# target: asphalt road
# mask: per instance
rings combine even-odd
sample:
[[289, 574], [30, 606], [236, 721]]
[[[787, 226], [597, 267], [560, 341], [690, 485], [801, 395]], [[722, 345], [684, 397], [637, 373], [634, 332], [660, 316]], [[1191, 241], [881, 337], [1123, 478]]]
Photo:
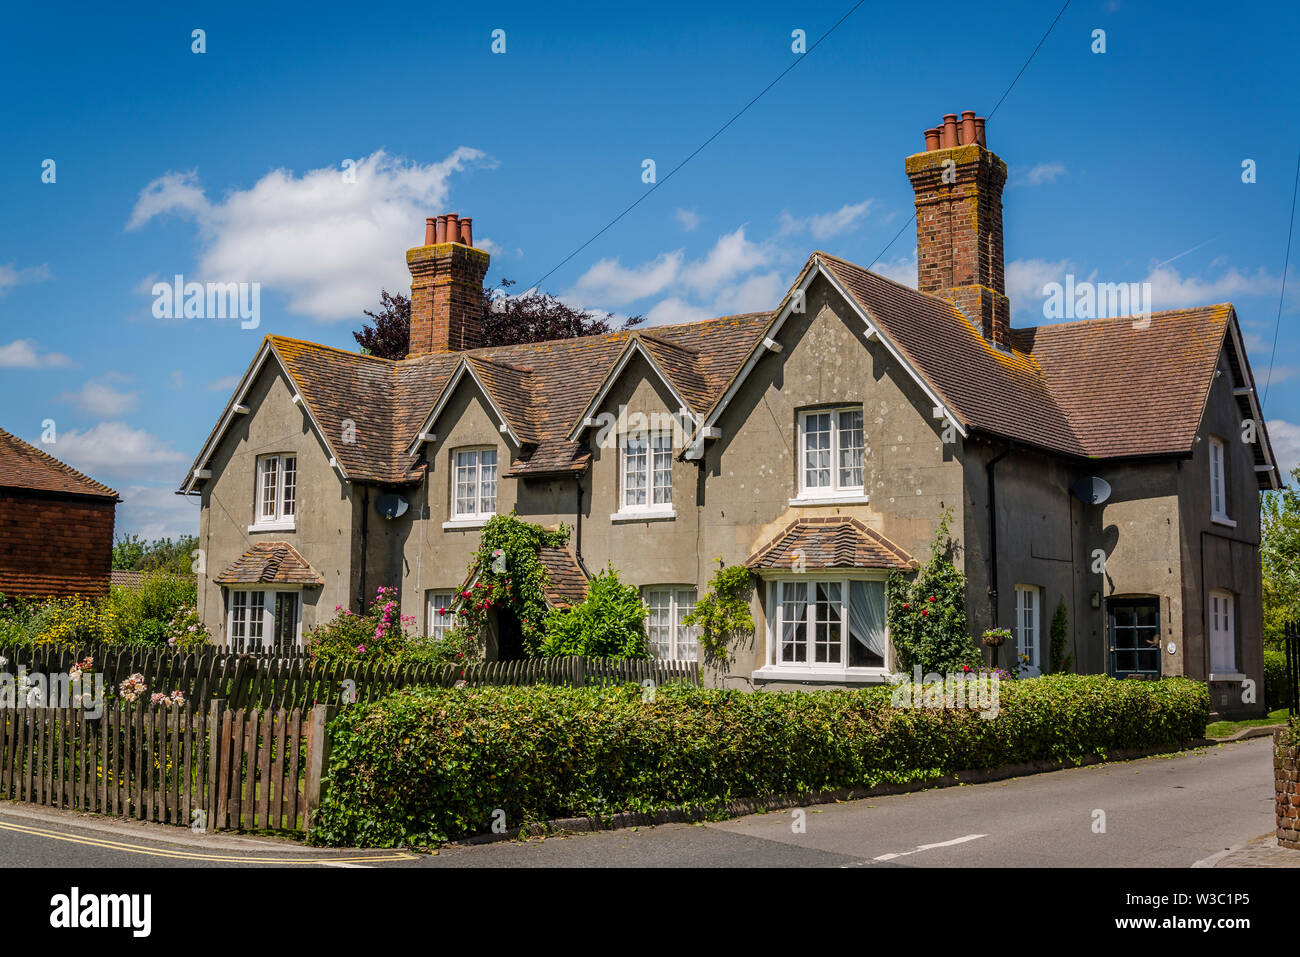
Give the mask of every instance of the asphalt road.
[[323, 850], [280, 841], [216, 834], [195, 836], [177, 827], [132, 824], [8, 803], [0, 804], [0, 867], [428, 867], [781, 866], [937, 867], [953, 866], [1186, 867], [1273, 829], [1271, 743], [1266, 737], [1176, 755], [1048, 773], [986, 784], [934, 790], [805, 808], [802, 831], [789, 810], [704, 825], [667, 825], [542, 840], [447, 847], [434, 856], [401, 851]]

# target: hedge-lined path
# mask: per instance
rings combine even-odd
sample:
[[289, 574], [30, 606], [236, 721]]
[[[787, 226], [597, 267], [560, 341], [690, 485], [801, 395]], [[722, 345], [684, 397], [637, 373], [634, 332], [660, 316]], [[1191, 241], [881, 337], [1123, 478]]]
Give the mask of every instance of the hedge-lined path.
[[[806, 832], [793, 833], [791, 811], [774, 812], [703, 825], [677, 824], [602, 832], [540, 841], [451, 846], [421, 863], [439, 867], [640, 866], [807, 866], [940, 867], [945, 866], [1186, 867], [1274, 828], [1271, 740], [1254, 739], [1171, 755], [1046, 773], [990, 783], [924, 791], [806, 808]], [[1096, 810], [1105, 811], [1105, 833], [1092, 832]]]

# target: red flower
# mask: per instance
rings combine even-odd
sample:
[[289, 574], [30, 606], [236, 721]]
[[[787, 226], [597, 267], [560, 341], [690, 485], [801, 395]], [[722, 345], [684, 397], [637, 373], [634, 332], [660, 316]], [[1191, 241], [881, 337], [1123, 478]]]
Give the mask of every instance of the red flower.
[[468, 590], [461, 593], [461, 597], [466, 598], [470, 598], [472, 593]]
[[928, 609], [924, 609], [920, 612], [922, 616], [928, 616]]
[[906, 610], [910, 609], [910, 603], [904, 603], [902, 606], [903, 609]]
[[935, 596], [929, 596], [928, 600], [929, 602], [933, 602], [936, 600]]

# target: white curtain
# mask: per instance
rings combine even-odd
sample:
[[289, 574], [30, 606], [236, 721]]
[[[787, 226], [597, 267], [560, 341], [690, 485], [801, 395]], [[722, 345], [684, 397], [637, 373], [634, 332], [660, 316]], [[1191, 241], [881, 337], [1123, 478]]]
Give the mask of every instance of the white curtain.
[[849, 592], [849, 625], [851, 637], [875, 655], [886, 658], [886, 643], [885, 585], [881, 581], [851, 581]]

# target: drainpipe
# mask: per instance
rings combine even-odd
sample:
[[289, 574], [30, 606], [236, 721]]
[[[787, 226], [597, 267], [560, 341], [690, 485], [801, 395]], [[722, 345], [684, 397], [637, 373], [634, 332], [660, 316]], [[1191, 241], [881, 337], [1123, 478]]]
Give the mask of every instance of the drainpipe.
[[358, 614], [364, 614], [366, 609], [366, 588], [368, 536], [369, 486], [363, 484], [363, 505], [360, 534], [361, 540], [361, 552], [359, 570], [359, 601]]
[[575, 473], [576, 502], [575, 535], [575, 559], [579, 567], [589, 581], [592, 577], [585, 564], [582, 554], [582, 518], [583, 500], [582, 477], [581, 473]]
[[[1009, 442], [1005, 449], [986, 463], [989, 510], [989, 524], [990, 556], [988, 596], [989, 604], [990, 627], [997, 627], [998, 589], [998, 559], [995, 466], [1012, 451], [1013, 445]], [[994, 646], [991, 650], [991, 666], [996, 668], [999, 650]]]

